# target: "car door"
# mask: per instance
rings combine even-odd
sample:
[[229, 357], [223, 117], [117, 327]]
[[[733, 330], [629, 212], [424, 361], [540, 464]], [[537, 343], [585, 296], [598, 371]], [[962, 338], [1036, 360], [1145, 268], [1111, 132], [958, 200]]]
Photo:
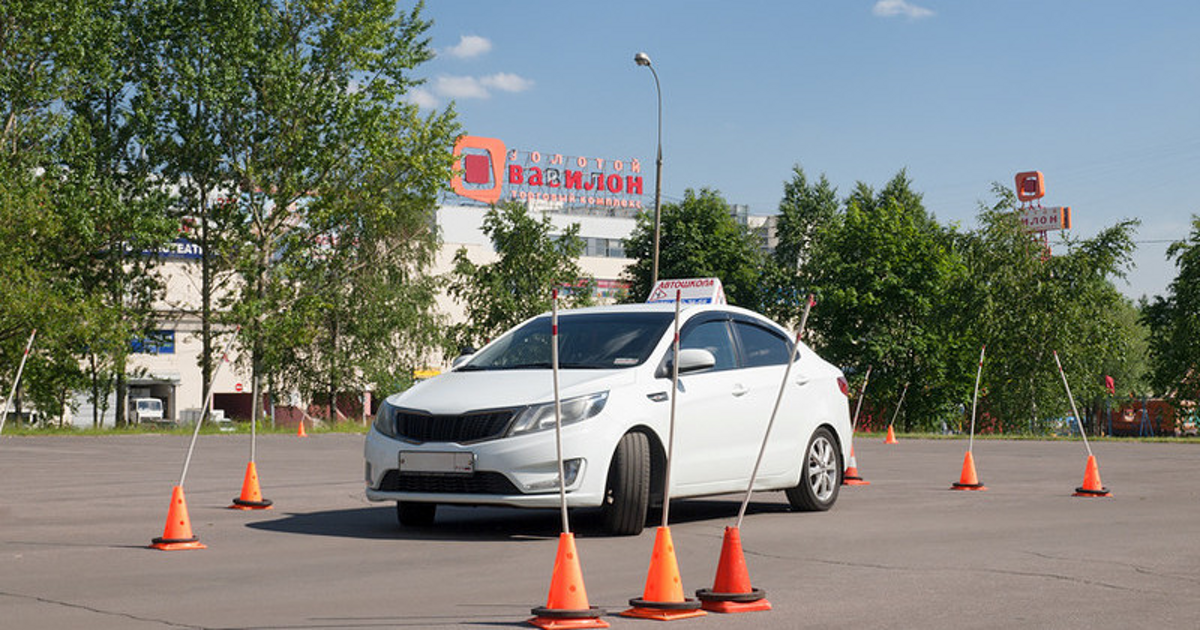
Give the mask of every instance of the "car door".
[[673, 493], [683, 496], [728, 491], [743, 487], [753, 465], [762, 426], [766, 423], [749, 409], [747, 396], [752, 390], [741, 367], [731, 321], [726, 313], [715, 313], [693, 318], [680, 332], [681, 349], [701, 348], [712, 352], [717, 362], [712, 369], [680, 376], [676, 413], [675, 444], [672, 478]]
[[[793, 345], [779, 330], [748, 316], [738, 316], [733, 322], [740, 352], [743, 380], [749, 391], [743, 396], [745, 413], [753, 419], [754, 446], [756, 458], [766, 432]], [[807, 441], [807, 434], [803, 430], [804, 419], [795, 414], [797, 397], [802, 397], [807, 380], [797, 365], [792, 367], [784, 398], [774, 423], [759, 472], [759, 480], [789, 476], [796, 467]]]

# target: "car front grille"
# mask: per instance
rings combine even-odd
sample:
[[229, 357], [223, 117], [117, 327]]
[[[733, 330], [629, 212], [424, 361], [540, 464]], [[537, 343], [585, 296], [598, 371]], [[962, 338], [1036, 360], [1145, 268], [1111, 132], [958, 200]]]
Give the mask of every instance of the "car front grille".
[[395, 430], [398, 437], [415, 442], [447, 442], [466, 443], [477, 442], [502, 437], [514, 415], [514, 410], [503, 410], [454, 415], [434, 415], [398, 409], [395, 413]]
[[384, 476], [378, 489], [387, 492], [423, 492], [430, 493], [512, 495], [521, 493], [514, 484], [500, 472], [482, 471], [467, 475], [416, 473], [401, 473], [397, 470], [389, 470]]

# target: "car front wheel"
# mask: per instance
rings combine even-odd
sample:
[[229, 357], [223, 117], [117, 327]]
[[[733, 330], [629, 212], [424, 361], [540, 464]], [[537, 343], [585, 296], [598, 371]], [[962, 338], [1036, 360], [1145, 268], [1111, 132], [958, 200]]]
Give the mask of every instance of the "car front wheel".
[[790, 505], [795, 509], [802, 511], [827, 511], [836, 501], [841, 483], [842, 467], [840, 451], [829, 429], [825, 427], [819, 427], [814, 433], [806, 449], [800, 481], [796, 486], [785, 491]]
[[616, 535], [637, 535], [643, 530], [647, 516], [650, 490], [650, 452], [649, 441], [645, 433], [626, 433], [618, 443], [610, 466], [602, 509], [603, 528], [606, 532]]
[[408, 527], [428, 527], [433, 525], [436, 515], [437, 503], [412, 502], [408, 501], [397, 501], [397, 515], [399, 523], [403, 526]]

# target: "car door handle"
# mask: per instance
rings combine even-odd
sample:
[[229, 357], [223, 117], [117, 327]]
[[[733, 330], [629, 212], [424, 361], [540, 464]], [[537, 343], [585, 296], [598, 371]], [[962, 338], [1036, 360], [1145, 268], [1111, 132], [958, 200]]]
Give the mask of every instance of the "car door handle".
[[749, 390], [747, 387], [739, 383], [733, 386], [732, 393], [735, 397], [739, 397], [745, 395]]
[[803, 386], [809, 383], [810, 379], [806, 377], [799, 377], [794, 381], [797, 386]]

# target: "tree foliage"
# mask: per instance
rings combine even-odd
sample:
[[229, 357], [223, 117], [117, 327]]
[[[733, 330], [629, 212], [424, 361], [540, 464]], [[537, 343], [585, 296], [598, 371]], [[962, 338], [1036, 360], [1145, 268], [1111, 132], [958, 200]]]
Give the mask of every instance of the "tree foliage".
[[[758, 309], [763, 295], [758, 283], [764, 258], [753, 235], [733, 217], [730, 206], [717, 191], [706, 188], [698, 192], [688, 188], [681, 203], [662, 205], [660, 222], [659, 279], [718, 277], [721, 281], [729, 303]], [[647, 213], [639, 216], [636, 227], [625, 243], [625, 251], [634, 261], [624, 272], [623, 279], [631, 285], [626, 300], [633, 302], [644, 301], [652, 287], [653, 216]]]
[[1151, 301], [1143, 304], [1141, 321], [1150, 329], [1149, 355], [1152, 373], [1151, 381], [1155, 391], [1181, 399], [1193, 401], [1200, 400], [1200, 215], [1193, 215], [1191, 231], [1188, 238], [1173, 243], [1168, 247], [1167, 256], [1175, 261], [1177, 274], [1168, 287], [1166, 296], [1157, 296]]
[[584, 250], [584, 241], [578, 236], [579, 225], [574, 223], [559, 233], [547, 214], [539, 220], [532, 216], [524, 205], [512, 201], [491, 207], [485, 215], [483, 231], [490, 239], [497, 256], [495, 262], [479, 263], [472, 261], [465, 248], [458, 249], [454, 258], [454, 268], [448, 277], [448, 292], [465, 309], [466, 321], [452, 327], [447, 351], [452, 353], [463, 347], [477, 347], [524, 320], [551, 309], [552, 290], [560, 289], [561, 309], [590, 305], [592, 298], [593, 282], [580, 268], [578, 259]]
[[906, 428], [929, 428], [952, 412], [968, 385], [960, 370], [966, 340], [948, 319], [965, 278], [966, 264], [952, 246], [953, 234], [930, 217], [903, 170], [878, 192], [860, 182], [846, 200], [844, 210], [826, 219], [818, 228], [814, 247], [801, 268], [802, 277], [817, 295], [817, 311], [810, 321], [816, 345], [832, 360], [860, 376], [872, 367], [870, 399], [875, 410], [894, 405], [905, 385], [909, 385], [902, 424]]

